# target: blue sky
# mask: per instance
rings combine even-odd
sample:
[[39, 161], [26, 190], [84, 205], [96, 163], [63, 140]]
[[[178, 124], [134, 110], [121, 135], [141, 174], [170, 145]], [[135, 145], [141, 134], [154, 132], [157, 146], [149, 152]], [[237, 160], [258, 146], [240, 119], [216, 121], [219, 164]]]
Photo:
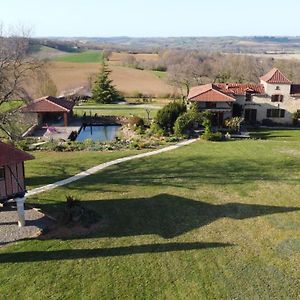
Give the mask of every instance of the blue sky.
[[300, 35], [300, 0], [273, 1], [251, 0], [245, 1], [239, 0], [208, 0], [204, 1], [198, 0], [103, 0], [0, 0], [0, 21], [6, 25], [22, 25], [32, 28], [34, 36], [135, 36], [139, 37], [168, 36], [221, 36], [236, 35], [240, 36], [251, 35]]

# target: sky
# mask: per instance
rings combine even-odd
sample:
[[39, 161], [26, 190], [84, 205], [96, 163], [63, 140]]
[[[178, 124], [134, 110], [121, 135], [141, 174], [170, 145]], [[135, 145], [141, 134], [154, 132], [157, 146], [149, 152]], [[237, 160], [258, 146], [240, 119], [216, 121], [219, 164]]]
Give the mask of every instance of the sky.
[[197, 36], [244, 36], [263, 35], [280, 36], [284, 35], [295, 36], [300, 36], [300, 0], [271, 1], [267, 0], [224, 0], [120, 0], [0, 0], [0, 22], [7, 26], [23, 26], [32, 30], [32, 35], [38, 37], [54, 36], [75, 37], [83, 36], [88, 37], [106, 37], [115, 36], [148, 37]]

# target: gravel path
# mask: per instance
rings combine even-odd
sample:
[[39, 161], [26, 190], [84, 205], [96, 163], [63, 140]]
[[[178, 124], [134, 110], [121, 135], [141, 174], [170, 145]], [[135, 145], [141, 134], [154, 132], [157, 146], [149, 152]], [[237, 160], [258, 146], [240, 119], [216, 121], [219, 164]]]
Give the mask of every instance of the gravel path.
[[18, 227], [17, 221], [18, 219], [16, 207], [12, 206], [7, 207], [0, 207], [0, 247], [8, 243], [30, 238], [34, 238], [40, 235], [42, 230], [50, 226], [53, 222], [43, 214], [31, 208], [27, 208], [25, 211], [26, 227]]
[[85, 171], [79, 173], [73, 176], [68, 178], [48, 185], [33, 189], [28, 192], [26, 196], [28, 197], [47, 191], [51, 190], [60, 186], [63, 186], [79, 180], [86, 177], [96, 173], [113, 165], [116, 165], [124, 162], [141, 158], [148, 157], [173, 150], [177, 149], [184, 146], [188, 145], [196, 141], [196, 139], [192, 139], [178, 143], [177, 144], [153, 151], [140, 154], [126, 157], [107, 162], [91, 168]]

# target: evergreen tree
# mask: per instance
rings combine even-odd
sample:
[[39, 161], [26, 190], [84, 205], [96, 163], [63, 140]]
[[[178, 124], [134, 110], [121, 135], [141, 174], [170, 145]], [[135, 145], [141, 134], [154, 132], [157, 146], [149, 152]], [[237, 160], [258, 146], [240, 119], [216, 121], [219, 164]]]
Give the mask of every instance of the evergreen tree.
[[99, 103], [105, 103], [105, 104], [123, 100], [122, 96], [121, 96], [115, 88], [113, 84], [111, 79], [109, 79], [109, 76], [111, 72], [108, 67], [104, 60], [103, 60], [99, 74], [93, 85], [92, 92], [92, 99]]

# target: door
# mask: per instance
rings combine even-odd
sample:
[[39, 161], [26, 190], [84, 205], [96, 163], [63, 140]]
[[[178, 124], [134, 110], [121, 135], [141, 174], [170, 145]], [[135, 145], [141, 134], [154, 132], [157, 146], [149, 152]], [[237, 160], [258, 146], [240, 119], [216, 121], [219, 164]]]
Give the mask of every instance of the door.
[[245, 122], [252, 124], [257, 122], [257, 110], [255, 109], [245, 109]]

